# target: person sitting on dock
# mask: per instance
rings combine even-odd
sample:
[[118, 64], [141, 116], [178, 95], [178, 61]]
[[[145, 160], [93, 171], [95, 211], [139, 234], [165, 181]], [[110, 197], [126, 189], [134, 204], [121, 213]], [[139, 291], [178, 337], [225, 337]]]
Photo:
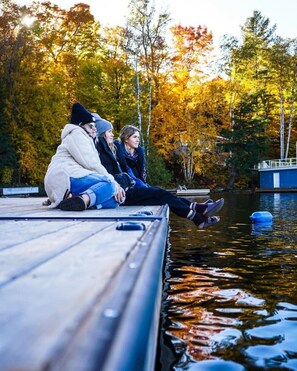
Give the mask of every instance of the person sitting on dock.
[[128, 173], [136, 182], [140, 186], [148, 187], [147, 180], [147, 174], [145, 156], [143, 147], [139, 145], [140, 143], [140, 133], [139, 129], [132, 125], [125, 125], [120, 132], [119, 139], [115, 140], [114, 143], [117, 149], [117, 157], [120, 165], [123, 171]]
[[[133, 187], [128, 188], [126, 192], [126, 197], [124, 205], [163, 205], [168, 204], [169, 208], [177, 215], [191, 220], [199, 228], [204, 228], [209, 227], [219, 222], [220, 220], [219, 216], [213, 215], [221, 209], [224, 203], [224, 198], [212, 203], [199, 204], [176, 196], [162, 188], [150, 186], [145, 183], [146, 187], [136, 183]], [[121, 173], [122, 171], [117, 159], [117, 148], [114, 144], [113, 126], [109, 121], [102, 119], [98, 114], [93, 113], [96, 123], [98, 139], [96, 145], [102, 165], [106, 167], [107, 171], [114, 175]]]
[[61, 135], [62, 142], [58, 147], [55, 154], [52, 158], [47, 170], [44, 180], [45, 190], [49, 199], [48, 205], [52, 208], [59, 208], [66, 211], [82, 211], [88, 208], [94, 207], [98, 208], [114, 208], [124, 201], [125, 196], [125, 192], [115, 180], [113, 176], [109, 174], [105, 168], [101, 163], [94, 142], [96, 135], [96, 129], [95, 120], [91, 113], [79, 103], [75, 103], [72, 108], [71, 119], [71, 123], [65, 125]]
[[[146, 181], [146, 177], [147, 173], [146, 166], [144, 151], [143, 147], [139, 145], [140, 141], [140, 130], [136, 126], [130, 125], [126, 125], [121, 129], [119, 137], [114, 143], [117, 149], [116, 152], [116, 156], [122, 169], [125, 169], [136, 181], [138, 185], [147, 187], [149, 186]], [[208, 199], [205, 203], [196, 203], [196, 211], [203, 214], [206, 208], [206, 204], [214, 203], [212, 199]], [[190, 206], [191, 202], [187, 198], [179, 197], [185, 203]], [[221, 205], [216, 212], [220, 210], [224, 203], [224, 198], [217, 201]], [[179, 187], [183, 189], [187, 189], [184, 185]]]

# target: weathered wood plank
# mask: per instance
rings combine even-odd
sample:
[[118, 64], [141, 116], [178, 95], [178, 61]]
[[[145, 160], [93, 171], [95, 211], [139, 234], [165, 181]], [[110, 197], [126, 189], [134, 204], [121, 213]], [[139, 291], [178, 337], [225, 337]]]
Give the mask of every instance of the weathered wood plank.
[[[150, 348], [151, 338], [156, 339], [160, 293], [162, 257], [167, 233], [166, 208], [155, 206], [121, 207], [109, 210], [88, 210], [81, 213], [69, 213], [44, 207], [40, 198], [23, 199], [0, 198], [0, 216], [12, 218], [8, 220], [0, 219], [0, 367], [2, 371], [15, 370], [42, 370], [49, 369], [73, 371], [73, 360], [75, 360], [75, 370], [97, 370], [100, 365], [99, 358], [105, 362], [115, 337], [131, 336], [133, 345], [140, 348], [130, 351], [142, 354], [141, 358], [146, 360], [148, 351], [152, 358], [155, 350]], [[145, 230], [124, 231], [116, 230], [122, 219], [143, 210], [152, 211], [157, 217], [141, 217], [141, 222], [146, 226]], [[135, 327], [142, 326], [139, 316], [145, 316], [149, 329], [145, 328], [146, 334], [139, 339], [139, 329], [132, 334], [133, 328], [128, 328], [128, 334], [123, 334], [121, 321], [125, 311], [125, 320], [132, 322]], [[101, 219], [91, 220], [92, 216], [105, 218], [107, 214], [115, 219]], [[137, 313], [139, 307], [134, 304], [141, 300], [140, 310], [144, 313]], [[145, 368], [135, 364], [134, 370], [140, 371]], [[121, 314], [114, 318], [112, 314], [115, 310]], [[27, 220], [14, 220], [23, 215]], [[65, 215], [74, 218], [66, 221]], [[52, 216], [59, 219], [48, 220]], [[145, 284], [143, 294], [141, 284]], [[31, 219], [37, 216], [42, 220]], [[124, 343], [119, 348], [124, 349]]]
[[[54, 259], [57, 255], [66, 251], [84, 240], [86, 240], [94, 235], [98, 235], [98, 241], [102, 239], [102, 233], [110, 233], [114, 228], [114, 223], [100, 223], [92, 222], [88, 223], [74, 222], [73, 224], [68, 222], [30, 222], [18, 222], [18, 223], [27, 224], [26, 234], [18, 234], [17, 244], [11, 240], [9, 245], [5, 239], [0, 239], [0, 250], [2, 250], [0, 254], [0, 286], [9, 281], [28, 272], [38, 266], [45, 263], [50, 259]], [[43, 224], [51, 224], [51, 232], [43, 228], [43, 233], [36, 236], [36, 232]], [[15, 228], [15, 226], [5, 227], [9, 229]]]
[[130, 371], [153, 370], [154, 366], [160, 309], [162, 282], [162, 266], [167, 229], [166, 222], [157, 220], [148, 232], [146, 238], [141, 241], [137, 252], [127, 257], [127, 263], [112, 282], [112, 289], [113, 295], [106, 295], [102, 300], [106, 309], [103, 313], [98, 305], [94, 305], [93, 309], [67, 347], [53, 363], [52, 370], [77, 371], [92, 371], [96, 370], [105, 371], [115, 370], [120, 371]]
[[116, 216], [118, 217], [134, 213], [145, 210], [155, 213], [161, 208], [158, 206], [121, 206], [115, 209], [89, 209], [83, 212], [65, 212], [58, 209], [51, 209], [47, 207], [42, 205], [42, 202], [46, 200], [46, 198], [41, 198], [37, 197], [35, 198], [0, 198], [0, 216], [31, 216], [36, 216], [49, 217], [53, 216], [62, 218], [66, 216], [67, 217], [73, 216], [74, 217], [81, 216], [85, 217], [104, 216]]
[[[61, 339], [71, 336], [78, 322], [82, 319], [106, 286], [111, 277], [116, 273], [123, 263], [127, 255], [131, 250], [132, 241], [136, 244], [143, 231], [134, 231], [128, 232], [116, 231], [118, 238], [111, 238], [110, 234], [100, 234], [96, 233], [83, 240], [76, 242], [73, 247], [38, 266], [18, 279], [3, 287], [0, 291], [0, 358], [3, 369], [9, 369], [11, 362], [15, 369], [26, 369], [31, 370], [44, 368], [55, 352], [57, 343], [64, 343]], [[30, 344], [30, 350], [19, 351], [26, 348], [26, 344]], [[25, 338], [19, 334], [26, 334]]]

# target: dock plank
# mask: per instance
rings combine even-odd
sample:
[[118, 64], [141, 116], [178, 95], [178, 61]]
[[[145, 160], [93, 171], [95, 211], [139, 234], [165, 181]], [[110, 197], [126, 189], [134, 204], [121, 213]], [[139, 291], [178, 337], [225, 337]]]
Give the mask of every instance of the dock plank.
[[[120, 207], [114, 210], [88, 210], [82, 213], [66, 213], [58, 209], [53, 210], [42, 206], [42, 199], [0, 198], [0, 217], [9, 218], [0, 220], [0, 358], [1, 370], [78, 370], [109, 370], [110, 354], [124, 360], [127, 355], [122, 341], [127, 335], [123, 322], [131, 322], [135, 331], [128, 326], [128, 335], [135, 347], [142, 346], [137, 350], [131, 348], [131, 353], [141, 354], [141, 362], [137, 361], [134, 369], [138, 371], [147, 369], [148, 362], [152, 365], [154, 359], [161, 292], [162, 262], [166, 241], [168, 208], [154, 206]], [[123, 231], [116, 229], [121, 219], [144, 210], [151, 211], [155, 217], [140, 218], [146, 230]], [[138, 326], [142, 326], [142, 320], [134, 321], [139, 315], [149, 319], [150, 325], [141, 341], [146, 341], [145, 346], [140, 342]], [[136, 287], [142, 287], [143, 282], [147, 283], [143, 293]], [[99, 214], [103, 219], [94, 220], [90, 218]], [[18, 220], [21, 215], [29, 218], [26, 220]], [[107, 215], [115, 218], [110, 220], [104, 219]], [[36, 215], [40, 216], [40, 220], [31, 219]], [[143, 307], [139, 312], [139, 298]], [[73, 218], [65, 220], [65, 214]], [[55, 215], [55, 220], [47, 219]], [[119, 348], [117, 339], [121, 339]], [[84, 220], [79, 219], [84, 214]], [[140, 219], [135, 217], [136, 223]]]
[[[0, 325], [1, 329], [0, 342], [6, 341], [10, 333], [11, 322], [19, 331], [27, 334], [25, 339], [16, 334], [11, 338], [6, 347], [1, 347], [0, 356], [2, 368], [5, 364], [5, 360], [11, 352], [14, 353], [26, 346], [27, 341], [34, 350], [29, 360], [28, 353], [23, 355], [16, 367], [28, 369], [36, 369], [39, 364], [46, 364], [48, 356], [53, 350], [55, 342], [64, 331], [64, 336], [71, 331], [71, 323], [76, 323], [85, 312], [85, 308], [89, 308], [92, 302], [101, 292], [112, 275], [118, 270], [131, 248], [129, 238], [134, 231], [125, 235], [125, 239], [111, 241], [108, 235], [102, 236], [98, 245], [98, 235], [94, 234], [83, 241], [79, 241], [69, 250], [65, 251], [54, 259], [48, 260], [27, 274], [3, 289], [0, 293], [0, 303]], [[33, 330], [31, 325], [33, 318], [34, 322], [39, 325]], [[139, 237], [142, 231], [136, 232]], [[79, 306], [80, 310], [72, 310]], [[52, 303], [59, 303], [57, 306]], [[46, 333], [46, 338], [42, 335]]]
[[[92, 222], [88, 223], [74, 222], [73, 224], [68, 222], [43, 222], [31, 223], [32, 228], [28, 228], [28, 223], [24, 222], [18, 222], [18, 224], [27, 224], [26, 234], [22, 235], [18, 234], [17, 243], [13, 243], [12, 239], [8, 245], [6, 240], [1, 238], [0, 245], [1, 254], [0, 255], [0, 286], [19, 276], [31, 270], [73, 247], [82, 241], [86, 240], [95, 235], [101, 246], [103, 238], [99, 234], [104, 231], [104, 235], [114, 229], [114, 223], [100, 223]], [[35, 237], [36, 230], [45, 223], [51, 225], [52, 230], [50, 231], [43, 229], [44, 233]], [[15, 226], [5, 227], [12, 230]], [[25, 238], [24, 242], [21, 241]]]

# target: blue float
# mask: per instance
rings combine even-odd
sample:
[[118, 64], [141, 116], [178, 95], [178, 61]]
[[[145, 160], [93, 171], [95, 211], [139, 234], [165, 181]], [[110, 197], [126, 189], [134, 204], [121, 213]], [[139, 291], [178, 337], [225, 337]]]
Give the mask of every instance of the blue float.
[[272, 214], [270, 212], [266, 211], [256, 211], [258, 212], [254, 212], [250, 217], [252, 223], [271, 223], [273, 218]]

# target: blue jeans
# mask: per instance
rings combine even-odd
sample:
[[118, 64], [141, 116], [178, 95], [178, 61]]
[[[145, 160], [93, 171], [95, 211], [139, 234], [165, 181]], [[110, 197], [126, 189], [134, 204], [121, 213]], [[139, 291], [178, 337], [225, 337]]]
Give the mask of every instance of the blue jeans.
[[97, 174], [91, 174], [80, 178], [76, 178], [70, 177], [70, 190], [73, 195], [76, 196], [83, 194], [83, 193], [88, 195], [90, 199], [90, 203], [88, 207], [96, 206], [97, 209], [104, 208], [115, 208], [119, 206], [119, 203], [115, 200], [114, 196], [116, 192], [116, 186], [108, 177]]

